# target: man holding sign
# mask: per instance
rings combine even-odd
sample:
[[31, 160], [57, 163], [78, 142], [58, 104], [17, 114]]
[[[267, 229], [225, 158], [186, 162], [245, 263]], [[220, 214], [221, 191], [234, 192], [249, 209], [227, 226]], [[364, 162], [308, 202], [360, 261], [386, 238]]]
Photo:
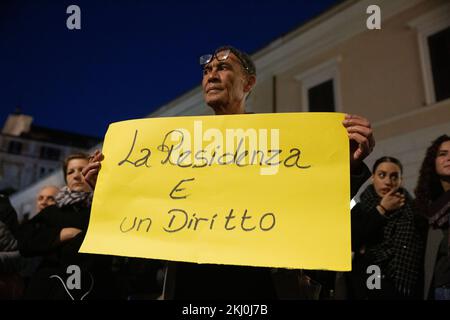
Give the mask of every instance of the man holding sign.
[[[276, 293], [273, 284], [270, 268], [243, 266], [211, 264], [201, 264], [182, 262], [177, 262], [174, 273], [170, 273], [166, 283], [171, 283], [172, 294], [167, 295], [168, 298], [185, 299], [276, 299]], [[256, 69], [254, 63], [248, 55], [230, 46], [219, 47], [213, 54], [201, 56], [200, 63], [203, 68], [203, 76], [202, 85], [205, 102], [215, 111], [216, 115], [231, 115], [246, 114], [245, 102], [256, 82]], [[361, 117], [352, 115], [346, 115], [343, 124], [348, 134], [350, 144], [351, 194], [355, 195], [358, 189], [371, 174], [363, 162], [375, 145], [369, 121]], [[91, 163], [83, 172], [86, 180], [94, 189], [103, 158], [102, 153], [96, 153], [92, 159]], [[178, 199], [188, 194], [185, 189], [194, 181], [186, 179], [172, 190], [171, 199]], [[264, 232], [275, 225], [275, 216], [273, 215], [273, 223], [260, 221], [260, 227]], [[140, 159], [139, 165], [146, 165], [151, 152], [144, 148], [140, 150], [147, 150], [149, 157]], [[291, 166], [292, 154], [283, 162], [286, 167]], [[159, 151], [170, 150], [164, 143], [159, 146]], [[172, 220], [165, 230], [169, 232], [173, 231]], [[233, 164], [239, 166], [239, 157], [235, 155]], [[241, 227], [246, 231], [244, 227], [246, 215], [243, 213]], [[225, 228], [226, 230], [229, 222], [233, 216], [231, 210]], [[130, 155], [138, 134], [136, 129]], [[118, 164], [126, 162], [132, 163], [127, 157]], [[193, 228], [197, 227], [197, 223], [201, 220], [207, 220], [197, 218]], [[213, 228], [214, 218], [211, 218], [209, 227]], [[219, 258], [215, 263], [224, 263]], [[181, 209], [173, 209], [181, 213]], [[296, 167], [302, 167], [296, 162]], [[244, 256], [241, 261], [247, 261]], [[190, 261], [185, 258], [180, 261]], [[135, 166], [139, 161], [134, 161]]]

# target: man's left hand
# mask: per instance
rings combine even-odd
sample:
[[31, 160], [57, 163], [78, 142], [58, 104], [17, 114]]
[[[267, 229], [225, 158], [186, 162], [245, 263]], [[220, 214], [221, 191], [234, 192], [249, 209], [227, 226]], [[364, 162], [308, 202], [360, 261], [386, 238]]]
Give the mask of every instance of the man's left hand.
[[350, 163], [352, 171], [357, 171], [360, 166], [362, 162], [372, 151], [375, 145], [375, 141], [373, 135], [373, 133], [370, 122], [366, 119], [360, 116], [356, 115], [346, 115], [343, 124], [347, 131], [350, 141]]

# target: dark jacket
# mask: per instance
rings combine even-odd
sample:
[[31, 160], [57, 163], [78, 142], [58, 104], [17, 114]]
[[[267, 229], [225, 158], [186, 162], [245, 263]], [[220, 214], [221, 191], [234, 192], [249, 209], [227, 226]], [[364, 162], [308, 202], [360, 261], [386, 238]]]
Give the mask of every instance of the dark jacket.
[[19, 226], [18, 221], [17, 214], [15, 210], [11, 204], [9, 199], [6, 195], [0, 194], [0, 222], [1, 220], [14, 236]]
[[[369, 185], [361, 196], [361, 201], [352, 208], [352, 250], [354, 254], [352, 264], [350, 297], [356, 299], [404, 299], [408, 298], [419, 299], [422, 290], [424, 241], [421, 229], [424, 221], [414, 208], [413, 199], [405, 189], [400, 189], [407, 199], [404, 206], [385, 215], [381, 215], [376, 208], [381, 199], [375, 192], [373, 185]], [[379, 266], [381, 273], [381, 288], [369, 290], [366, 283], [371, 274], [367, 274], [367, 267], [372, 265]]]
[[[25, 295], [25, 299], [67, 299], [77, 300], [82, 299], [115, 297], [111, 271], [111, 257], [103, 255], [98, 255], [79, 253], [78, 251], [83, 241], [89, 221], [90, 208], [75, 204], [60, 208], [53, 206], [47, 207], [32, 219], [26, 222], [19, 228], [18, 235], [19, 250], [24, 257], [43, 256], [43, 260], [35, 274], [31, 279]], [[83, 230], [77, 236], [63, 243], [59, 242], [60, 231], [67, 226]], [[80, 275], [81, 288], [71, 288], [69, 282], [76, 283], [75, 275]]]
[[21, 259], [19, 252], [17, 248], [17, 241], [7, 226], [7, 225], [0, 221], [0, 274], [7, 273], [16, 272], [20, 270], [21, 264]]
[[429, 206], [430, 214], [443, 216], [447, 216], [447, 222], [441, 225], [433, 223], [429, 226], [426, 245], [424, 269], [425, 269], [424, 284], [424, 299], [434, 299], [434, 291], [436, 287], [450, 286], [450, 259], [449, 254], [450, 248], [449, 229], [450, 201], [450, 190], [444, 193]]
[[0, 193], [0, 274], [17, 272], [20, 271], [21, 265], [21, 258], [18, 250], [17, 241], [15, 237], [18, 226], [18, 222], [17, 215], [8, 198]]
[[16, 211], [12, 206], [7, 196], [0, 194], [0, 299], [18, 299], [22, 296], [24, 284], [20, 272], [23, 266], [23, 260], [19, 253], [17, 241], [15, 236], [18, 228], [18, 221]]

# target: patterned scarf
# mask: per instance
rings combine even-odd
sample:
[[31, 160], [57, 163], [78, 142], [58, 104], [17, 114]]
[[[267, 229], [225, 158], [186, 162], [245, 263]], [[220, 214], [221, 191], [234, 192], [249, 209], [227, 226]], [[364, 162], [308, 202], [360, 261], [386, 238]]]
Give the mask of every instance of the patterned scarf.
[[86, 206], [90, 206], [92, 202], [92, 192], [90, 192], [70, 191], [68, 187], [64, 186], [56, 196], [55, 198], [57, 205], [59, 208], [76, 203], [81, 203]]
[[[382, 242], [370, 247], [367, 251], [374, 259], [374, 263], [380, 266], [382, 270], [393, 282], [398, 292], [406, 296], [411, 296], [418, 282], [421, 269], [423, 250], [424, 245], [415, 227], [414, 211], [412, 207], [412, 198], [406, 190], [399, 189], [405, 196], [405, 205], [399, 209], [388, 213], [386, 216], [387, 221], [383, 231], [383, 238]], [[380, 203], [381, 199], [375, 191], [373, 185], [369, 185], [361, 196], [361, 206], [365, 211], [376, 210], [376, 206]]]

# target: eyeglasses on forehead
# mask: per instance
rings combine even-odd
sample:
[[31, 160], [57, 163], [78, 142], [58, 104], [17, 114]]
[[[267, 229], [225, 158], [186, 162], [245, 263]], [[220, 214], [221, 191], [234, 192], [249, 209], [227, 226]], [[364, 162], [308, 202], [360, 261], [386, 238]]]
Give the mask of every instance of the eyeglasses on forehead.
[[[227, 59], [232, 51], [229, 49], [223, 49], [219, 51], [217, 51], [213, 54], [206, 54], [201, 56], [199, 61], [201, 66], [203, 67], [210, 63], [215, 57], [217, 61], [223, 61]], [[246, 71], [248, 68], [244, 62], [239, 56], [240, 55], [235, 54]]]
[[200, 59], [200, 65], [204, 66], [205, 65], [211, 62], [214, 58], [215, 57], [218, 61], [222, 61], [227, 59], [231, 51], [230, 49], [226, 49], [222, 50], [217, 52], [217, 51], [213, 54], [206, 54], [201, 56]]

